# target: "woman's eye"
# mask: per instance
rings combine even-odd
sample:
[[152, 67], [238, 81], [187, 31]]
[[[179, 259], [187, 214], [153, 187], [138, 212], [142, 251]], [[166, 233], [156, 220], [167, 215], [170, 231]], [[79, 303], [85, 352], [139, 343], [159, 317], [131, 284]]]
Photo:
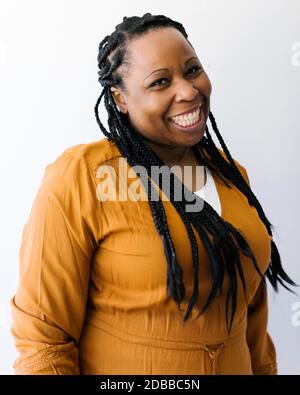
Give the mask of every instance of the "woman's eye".
[[[159, 82], [166, 81], [166, 83], [168, 83], [168, 79], [166, 78], [161, 78], [155, 81], [149, 86], [154, 87], [167, 85]], [[202, 69], [201, 68], [199, 65], [195, 65], [188, 70], [187, 74], [193, 74]]]
[[160, 79], [159, 79], [155, 81], [150, 85], [153, 86], [160, 86], [163, 84], [157, 84], [161, 81], [167, 80], [166, 81], [168, 80], [166, 78], [162, 78]]
[[188, 70], [188, 74], [190, 74], [192, 71], [192, 74], [194, 69], [194, 72], [198, 71], [202, 68], [200, 66], [196, 65], [192, 67]]

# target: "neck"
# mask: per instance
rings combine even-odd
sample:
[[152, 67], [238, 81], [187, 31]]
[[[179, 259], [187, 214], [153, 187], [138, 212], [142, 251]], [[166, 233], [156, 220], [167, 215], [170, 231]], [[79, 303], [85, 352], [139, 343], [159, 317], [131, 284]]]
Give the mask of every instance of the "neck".
[[151, 149], [166, 165], [171, 166], [175, 164], [179, 164], [192, 155], [192, 150], [190, 147], [174, 146], [176, 147], [172, 146], [163, 145], [159, 143], [155, 143], [151, 141], [147, 140], [145, 140], [145, 142]]

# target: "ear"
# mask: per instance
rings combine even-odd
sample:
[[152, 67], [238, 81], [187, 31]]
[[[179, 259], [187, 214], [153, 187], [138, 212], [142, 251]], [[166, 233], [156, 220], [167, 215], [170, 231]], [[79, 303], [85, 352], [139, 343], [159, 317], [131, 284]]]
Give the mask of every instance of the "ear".
[[125, 96], [121, 90], [117, 88], [113, 87], [110, 87], [111, 91], [116, 104], [121, 112], [125, 114], [128, 112], [126, 100]]

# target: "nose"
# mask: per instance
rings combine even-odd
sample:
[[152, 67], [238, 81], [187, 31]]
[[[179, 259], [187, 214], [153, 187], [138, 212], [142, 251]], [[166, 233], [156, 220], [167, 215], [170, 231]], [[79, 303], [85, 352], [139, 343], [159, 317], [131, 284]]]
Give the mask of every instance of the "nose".
[[175, 100], [176, 102], [185, 101], [192, 101], [199, 95], [199, 91], [193, 86], [192, 82], [184, 79], [179, 81], [178, 81], [175, 88], [176, 96]]

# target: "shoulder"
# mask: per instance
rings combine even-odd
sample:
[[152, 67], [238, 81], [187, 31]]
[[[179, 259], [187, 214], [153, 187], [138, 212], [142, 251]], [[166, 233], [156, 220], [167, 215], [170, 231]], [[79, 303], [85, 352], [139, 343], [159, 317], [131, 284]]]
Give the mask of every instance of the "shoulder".
[[88, 143], [84, 144], [79, 144], [69, 147], [58, 156], [53, 163], [51, 163], [47, 166], [49, 166], [82, 162], [86, 162], [87, 165], [93, 170], [97, 165], [109, 161], [121, 156], [121, 154], [114, 142], [109, 140], [106, 138], [102, 138], [102, 139]]
[[106, 138], [102, 138], [102, 139], [88, 143], [74, 145], [68, 148], [58, 155], [54, 161], [46, 166], [46, 173], [55, 173], [56, 175], [69, 176], [74, 172], [82, 168], [87, 168], [93, 172], [101, 164], [115, 159], [116, 158], [122, 156], [116, 145], [111, 141]]
[[69, 147], [56, 157], [54, 161], [50, 163], [46, 166], [42, 182], [43, 189], [52, 192], [63, 194], [72, 189], [80, 190], [92, 186], [96, 181], [96, 173], [98, 166], [103, 163], [108, 162], [122, 155], [114, 143], [106, 138], [102, 138], [102, 139], [85, 144], [79, 144]]

